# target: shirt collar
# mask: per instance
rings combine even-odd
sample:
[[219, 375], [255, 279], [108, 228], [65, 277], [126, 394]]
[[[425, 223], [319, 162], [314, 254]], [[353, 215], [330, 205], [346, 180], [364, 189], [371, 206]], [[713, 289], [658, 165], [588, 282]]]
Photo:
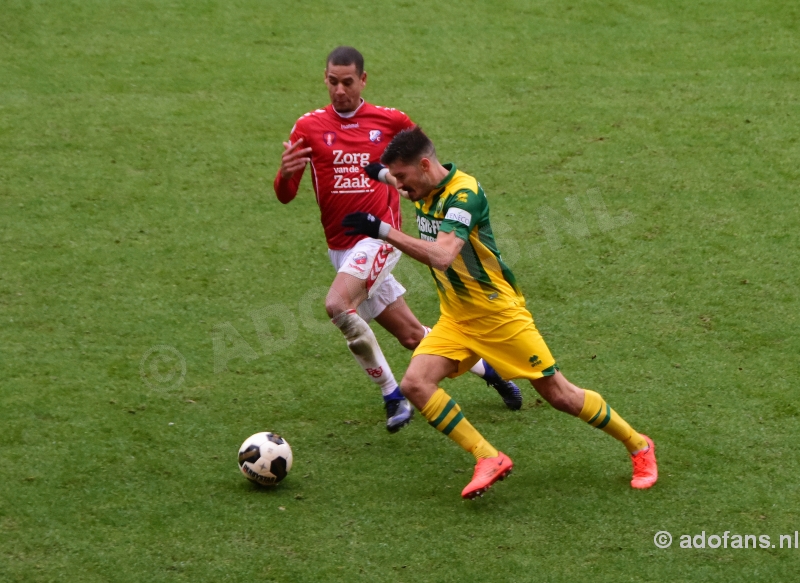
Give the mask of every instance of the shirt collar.
[[457, 170], [457, 169], [454, 163], [445, 163], [441, 165], [448, 170], [448, 173], [438, 185], [434, 188], [437, 190], [443, 188], [453, 177]]
[[331, 104], [332, 111], [340, 117], [344, 119], [349, 119], [355, 116], [364, 104], [365, 102], [362, 97], [360, 103], [356, 109], [351, 112], [343, 113], [338, 112]]
[[457, 169], [454, 163], [445, 163], [441, 165], [448, 170], [448, 173], [439, 184], [438, 183], [424, 200], [430, 204], [434, 198], [442, 194], [446, 185], [450, 182], [457, 170]]

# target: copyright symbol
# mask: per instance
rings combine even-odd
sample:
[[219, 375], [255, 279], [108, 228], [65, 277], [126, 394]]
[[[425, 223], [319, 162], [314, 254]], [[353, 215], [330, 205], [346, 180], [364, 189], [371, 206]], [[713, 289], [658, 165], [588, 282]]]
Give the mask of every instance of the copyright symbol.
[[150, 388], [158, 390], [170, 390], [178, 387], [183, 381], [186, 374], [186, 361], [182, 354], [174, 347], [166, 345], [158, 345], [152, 347], [144, 353], [140, 362], [140, 375], [142, 379]]
[[654, 543], [656, 547], [664, 549], [669, 547], [672, 543], [672, 537], [670, 533], [666, 531], [660, 531], [655, 534], [654, 539]]

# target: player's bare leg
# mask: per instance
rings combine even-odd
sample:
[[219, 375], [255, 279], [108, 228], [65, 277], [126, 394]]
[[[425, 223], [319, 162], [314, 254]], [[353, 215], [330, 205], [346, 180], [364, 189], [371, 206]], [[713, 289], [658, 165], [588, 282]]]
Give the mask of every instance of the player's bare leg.
[[611, 408], [598, 393], [580, 388], [568, 381], [561, 372], [557, 371], [552, 375], [530, 381], [540, 395], [556, 409], [580, 418], [594, 427], [602, 430], [623, 443], [630, 453], [633, 465], [632, 487], [639, 489], [650, 488], [657, 480], [657, 465], [655, 457], [655, 446], [650, 438], [633, 430], [630, 425]]
[[531, 381], [531, 383], [540, 395], [555, 409], [577, 417], [579, 415], [584, 403], [584, 390], [569, 382], [560, 371], [556, 371], [553, 375], [547, 376]]
[[437, 386], [442, 379], [458, 370], [458, 362], [440, 356], [427, 354], [420, 354], [413, 357], [401, 383], [402, 391], [431, 425], [457, 443], [466, 451], [474, 455], [477, 463], [472, 479], [462, 492], [462, 497], [470, 499], [480, 496], [497, 481], [502, 480], [512, 472], [513, 464], [506, 455], [496, 450], [465, 418], [458, 404], [442, 389]]
[[438, 385], [444, 378], [458, 371], [458, 363], [454, 361], [440, 356], [424, 354], [413, 356], [401, 383], [403, 393], [417, 409], [422, 410], [431, 398], [439, 389]]
[[427, 333], [427, 328], [422, 325], [413, 313], [402, 296], [396, 300], [385, 308], [374, 320], [395, 337], [399, 341], [401, 345], [410, 350], [414, 350]]
[[351, 353], [370, 379], [380, 387], [383, 396], [387, 418], [387, 429], [394, 433], [409, 423], [413, 414], [413, 410], [408, 402], [403, 396], [374, 334], [366, 321], [357, 314], [356, 309], [367, 297], [366, 282], [347, 273], [337, 273], [326, 298], [326, 310], [332, 321], [343, 333]]
[[[421, 324], [409, 307], [402, 296], [386, 307], [375, 319], [380, 325], [398, 339], [403, 346], [410, 350], [414, 350], [430, 329]], [[522, 405], [522, 393], [514, 382], [505, 380], [485, 361], [481, 358], [469, 371], [482, 378], [499, 393], [507, 407], [512, 410], [519, 410]]]

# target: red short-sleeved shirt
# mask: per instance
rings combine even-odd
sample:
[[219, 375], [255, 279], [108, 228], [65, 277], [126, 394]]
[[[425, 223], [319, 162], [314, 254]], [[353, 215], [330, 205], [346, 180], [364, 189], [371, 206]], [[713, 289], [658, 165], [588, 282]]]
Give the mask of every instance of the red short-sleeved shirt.
[[[329, 248], [336, 250], [349, 249], [364, 236], [346, 237], [340, 221], [349, 213], [359, 211], [368, 212], [397, 228], [400, 224], [399, 196], [396, 190], [384, 183], [370, 179], [362, 170], [370, 163], [378, 162], [385, 148], [397, 133], [415, 125], [403, 112], [362, 102], [353, 116], [345, 118], [339, 115], [331, 105], [305, 114], [298, 120], [291, 132], [290, 143], [303, 138], [302, 147], [311, 147], [311, 169], [313, 186], [321, 213], [321, 219]], [[280, 201], [286, 204], [295, 197], [304, 171], [298, 171], [288, 182], [281, 181], [280, 171], [274, 180], [274, 189]]]

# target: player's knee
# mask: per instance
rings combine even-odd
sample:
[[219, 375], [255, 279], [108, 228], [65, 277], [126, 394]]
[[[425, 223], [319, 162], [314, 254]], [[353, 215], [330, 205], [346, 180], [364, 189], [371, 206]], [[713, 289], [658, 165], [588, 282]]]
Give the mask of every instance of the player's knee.
[[414, 396], [422, 391], [424, 383], [422, 378], [411, 371], [407, 371], [407, 372], [402, 379], [400, 385], [401, 392], [408, 398], [413, 400]]
[[346, 304], [338, 293], [328, 293], [325, 300], [325, 308], [327, 313], [330, 318], [334, 318], [346, 311], [348, 308]]
[[419, 344], [422, 338], [417, 338], [411, 335], [398, 336], [398, 340], [402, 346], [409, 350], [415, 350]]
[[409, 350], [415, 350], [425, 336], [424, 329], [418, 326], [406, 326], [396, 337], [402, 346]]

